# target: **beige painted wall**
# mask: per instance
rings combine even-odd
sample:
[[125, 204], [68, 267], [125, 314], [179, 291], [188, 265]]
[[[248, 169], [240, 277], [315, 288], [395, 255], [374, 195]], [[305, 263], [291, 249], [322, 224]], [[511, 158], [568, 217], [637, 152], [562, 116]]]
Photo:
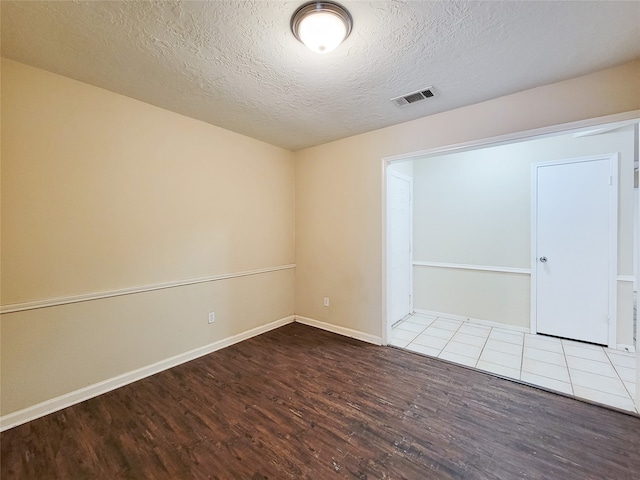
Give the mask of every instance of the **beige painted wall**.
[[[4, 59], [2, 63], [2, 306], [286, 265], [294, 263], [294, 160], [291, 152], [101, 89]], [[294, 269], [247, 277], [1, 315], [2, 415], [294, 314], [294, 310]], [[216, 323], [208, 325], [207, 312], [216, 311]]]
[[[378, 336], [382, 336], [382, 290], [383, 286], [382, 239], [383, 172], [381, 158], [482, 139], [500, 135], [640, 109], [640, 60], [621, 66], [570, 80], [526, 91], [296, 152], [296, 314]], [[322, 299], [325, 295], [332, 298], [331, 307], [323, 307]]]
[[[633, 197], [634, 127], [630, 125], [620, 129], [596, 135], [578, 137], [568, 134], [495, 147], [416, 160], [414, 166], [414, 261], [506, 267], [530, 268], [531, 222], [531, 163], [620, 152], [619, 177], [618, 274], [633, 275]], [[414, 308], [489, 320], [524, 327], [529, 327], [529, 276], [500, 273], [483, 273], [461, 270], [454, 274], [439, 268], [416, 266], [414, 270]], [[623, 282], [620, 283], [617, 344], [633, 345], [632, 300], [624, 291]]]

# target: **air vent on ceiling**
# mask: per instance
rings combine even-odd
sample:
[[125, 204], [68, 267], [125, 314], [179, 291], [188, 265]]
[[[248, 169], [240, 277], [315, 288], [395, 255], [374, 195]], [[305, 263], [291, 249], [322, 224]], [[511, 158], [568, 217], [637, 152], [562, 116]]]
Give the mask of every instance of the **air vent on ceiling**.
[[399, 106], [404, 106], [428, 99], [434, 96], [434, 92], [432, 87], [427, 88], [391, 99], [392, 102]]

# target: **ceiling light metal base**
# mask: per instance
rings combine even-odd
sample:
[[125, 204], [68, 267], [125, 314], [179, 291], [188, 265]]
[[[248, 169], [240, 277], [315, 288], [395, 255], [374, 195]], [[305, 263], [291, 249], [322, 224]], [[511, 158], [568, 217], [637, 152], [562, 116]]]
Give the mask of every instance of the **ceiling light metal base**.
[[352, 30], [353, 24], [353, 20], [351, 14], [343, 7], [335, 2], [319, 1], [312, 1], [301, 6], [295, 11], [291, 18], [290, 26], [295, 38], [306, 45], [313, 50], [305, 41], [301, 36], [300, 31], [301, 23], [306, 19], [315, 14], [328, 14], [333, 15], [339, 19], [344, 25], [345, 32], [344, 36], [339, 43], [348, 37]]

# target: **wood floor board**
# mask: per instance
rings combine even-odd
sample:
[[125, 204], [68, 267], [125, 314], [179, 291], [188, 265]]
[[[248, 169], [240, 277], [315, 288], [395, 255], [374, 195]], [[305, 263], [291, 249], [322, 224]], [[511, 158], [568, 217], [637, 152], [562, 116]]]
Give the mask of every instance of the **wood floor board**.
[[290, 324], [53, 414], [1, 433], [1, 479], [10, 479], [354, 479], [604, 479], [637, 479], [640, 472], [640, 419], [420, 355], [391, 348], [378, 347], [299, 324]]

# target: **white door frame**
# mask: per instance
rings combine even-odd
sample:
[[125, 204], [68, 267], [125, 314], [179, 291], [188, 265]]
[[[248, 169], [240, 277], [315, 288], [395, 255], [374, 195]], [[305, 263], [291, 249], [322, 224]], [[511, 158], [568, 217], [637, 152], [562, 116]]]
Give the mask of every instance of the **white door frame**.
[[[640, 410], [640, 347], [640, 342], [637, 338], [640, 328], [636, 327], [639, 330], [636, 330], [636, 403], [636, 407]], [[637, 123], [634, 127], [636, 145], [634, 163], [640, 160], [639, 158], [640, 146], [640, 127]], [[640, 275], [640, 254], [636, 260], [636, 272], [635, 282], [640, 290], [640, 281], [637, 276]], [[638, 203], [637, 205], [635, 222], [640, 224], [640, 218], [637, 216], [640, 212], [640, 195], [638, 195]], [[637, 237], [636, 242], [640, 241]]]
[[618, 258], [617, 251], [618, 229], [618, 183], [619, 153], [612, 153], [552, 161], [532, 163], [531, 173], [531, 276], [530, 325], [532, 334], [537, 334], [537, 268], [538, 264], [537, 251], [537, 226], [538, 222], [537, 213], [538, 188], [537, 169], [541, 167], [586, 162], [597, 160], [608, 160], [611, 187], [609, 191], [609, 246], [609, 264], [608, 283], [609, 287], [608, 298], [608, 337], [607, 341], [609, 348], [616, 348], [617, 302], [617, 266]]
[[[385, 168], [384, 184], [385, 188], [385, 224], [388, 225], [388, 206], [389, 202], [388, 193], [388, 181], [390, 174], [409, 182], [410, 196], [409, 204], [410, 214], [409, 236], [410, 256], [410, 271], [409, 280], [410, 298], [409, 313], [413, 313], [413, 178], [396, 171], [394, 171], [389, 168]], [[389, 230], [387, 226], [385, 234], [385, 262], [386, 260], [384, 271], [387, 276], [389, 272], [388, 263], [390, 258], [389, 251], [390, 244], [389, 239]], [[388, 317], [388, 308], [384, 310], [385, 321], [385, 327], [383, 331], [388, 341], [391, 337], [391, 328], [392, 322]], [[385, 292], [386, 301], [384, 305], [389, 305], [389, 296], [391, 289], [386, 287]], [[385, 285], [387, 285], [387, 279], [385, 278]], [[387, 344], [383, 339], [383, 344]], [[385, 166], [389, 167], [391, 164]]]

